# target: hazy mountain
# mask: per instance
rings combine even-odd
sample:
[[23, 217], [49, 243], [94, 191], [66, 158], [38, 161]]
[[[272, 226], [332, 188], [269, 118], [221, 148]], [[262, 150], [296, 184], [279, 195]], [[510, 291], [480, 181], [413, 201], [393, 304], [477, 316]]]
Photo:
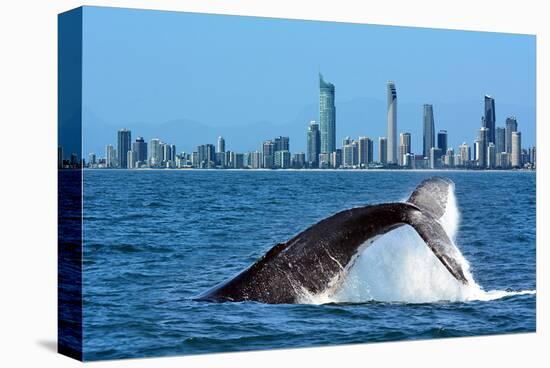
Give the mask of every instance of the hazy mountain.
[[[153, 138], [158, 138], [168, 143], [176, 144], [178, 151], [192, 152], [199, 144], [216, 142], [217, 136], [225, 137], [227, 149], [241, 152], [259, 150], [263, 141], [281, 135], [290, 136], [291, 152], [306, 151], [306, 132], [309, 121], [318, 119], [318, 108], [316, 104], [304, 105], [299, 111], [287, 112], [287, 116], [294, 116], [290, 121], [275, 123], [268, 120], [237, 124], [228, 121], [202, 122], [183, 118], [160, 122], [115, 122], [98, 116], [89, 109], [83, 110], [84, 153], [95, 152], [100, 156], [104, 156], [105, 144], [116, 144], [116, 131], [121, 128], [128, 128], [132, 130], [132, 140], [141, 135], [148, 141]], [[337, 146], [341, 145], [342, 139], [347, 136], [354, 137], [365, 135], [374, 139], [376, 149], [378, 136], [386, 136], [386, 102], [381, 100], [364, 98], [336, 102], [337, 126]], [[479, 130], [483, 107], [481, 101], [434, 102], [434, 110], [436, 130], [444, 129], [448, 131], [450, 146], [456, 147], [464, 141], [471, 145]], [[422, 103], [398, 102], [398, 132], [408, 131], [412, 134], [413, 152], [422, 151]], [[518, 118], [519, 130], [524, 132], [522, 138], [524, 147], [534, 144], [535, 108], [501, 104], [497, 102], [496, 108], [497, 118], [497, 126], [504, 126], [505, 116], [514, 115]]]

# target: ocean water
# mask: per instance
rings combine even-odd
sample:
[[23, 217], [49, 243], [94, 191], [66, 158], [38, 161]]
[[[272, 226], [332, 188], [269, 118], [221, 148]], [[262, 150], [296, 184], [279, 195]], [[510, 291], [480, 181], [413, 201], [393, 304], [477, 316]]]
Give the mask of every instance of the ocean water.
[[[84, 259], [83, 263], [84, 329], [84, 360], [90, 360], [301, 347], [528, 332], [536, 330], [536, 173], [526, 172], [257, 171], [144, 170], [138, 171], [109, 170], [84, 170]], [[198, 295], [249, 266], [275, 244], [286, 240], [320, 220], [343, 209], [370, 204], [405, 200], [420, 181], [434, 175], [446, 176], [455, 182], [455, 197], [442, 222], [463, 256], [462, 262], [471, 281], [468, 287], [459, 285], [433, 255], [412, 228], [405, 226], [385, 235], [364, 251], [339, 290], [304, 297], [300, 305], [268, 305], [254, 302], [234, 303], [212, 303], [192, 300]]]

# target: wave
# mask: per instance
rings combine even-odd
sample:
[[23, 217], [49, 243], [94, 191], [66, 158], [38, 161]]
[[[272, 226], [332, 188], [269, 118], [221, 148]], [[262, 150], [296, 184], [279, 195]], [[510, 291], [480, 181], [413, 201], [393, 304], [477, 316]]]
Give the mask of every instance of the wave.
[[[468, 262], [457, 247], [460, 256], [458, 260], [468, 281], [467, 285], [458, 282], [440, 262], [413, 228], [407, 225], [392, 231], [377, 239], [374, 243], [363, 250], [354, 264], [335, 279], [327, 290], [317, 294], [312, 294], [302, 288], [301, 304], [362, 303], [371, 301], [413, 303], [488, 301], [516, 295], [535, 294], [535, 290], [510, 291], [506, 290], [494, 290], [486, 291], [475, 281]], [[454, 242], [460, 219], [460, 213], [457, 206], [454, 191], [449, 194], [449, 200], [446, 212], [440, 221], [450, 239]]]

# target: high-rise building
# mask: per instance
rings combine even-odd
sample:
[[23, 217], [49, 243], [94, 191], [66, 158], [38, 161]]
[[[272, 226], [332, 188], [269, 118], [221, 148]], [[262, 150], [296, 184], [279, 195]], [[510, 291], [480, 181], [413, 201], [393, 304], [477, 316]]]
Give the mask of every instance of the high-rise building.
[[159, 167], [162, 161], [163, 152], [161, 144], [161, 141], [158, 139], [151, 139], [149, 143], [148, 158], [150, 168], [151, 167]]
[[263, 165], [264, 168], [273, 168], [275, 163], [274, 160], [275, 159], [274, 154], [275, 153], [273, 141], [269, 140], [265, 141], [264, 141], [262, 145]]
[[311, 121], [308, 127], [307, 136], [307, 156], [308, 166], [312, 168], [319, 168], [319, 155], [321, 147], [320, 135], [319, 126], [315, 121]]
[[221, 136], [219, 136], [217, 142], [217, 151], [215, 152], [225, 152], [225, 139]]
[[429, 164], [431, 169], [435, 169], [440, 167], [441, 165], [442, 150], [441, 149], [436, 147], [432, 147], [430, 151], [430, 157]]
[[342, 150], [342, 166], [345, 168], [352, 168], [358, 165], [359, 157], [359, 143], [354, 141], [350, 141], [346, 143], [348, 144], [343, 145]]
[[166, 143], [161, 143], [162, 151], [162, 158], [163, 166], [164, 166], [172, 160], [172, 156], [171, 155], [172, 153], [170, 145]]
[[470, 161], [470, 148], [466, 142], [463, 142], [459, 147], [459, 153], [461, 157], [461, 161], [463, 165]]
[[148, 154], [147, 153], [147, 144], [144, 140], [143, 137], [137, 137], [135, 142], [133, 143], [132, 144], [132, 150], [135, 154], [135, 158], [136, 162], [143, 163], [147, 161]]
[[127, 152], [127, 167], [128, 169], [132, 169], [136, 167], [136, 153], [132, 150], [131, 150]]
[[423, 151], [424, 157], [429, 157], [430, 153], [430, 149], [435, 146], [435, 128], [433, 110], [433, 106], [430, 104], [424, 104], [423, 107]]
[[385, 137], [379, 137], [378, 154], [378, 161], [383, 164], [387, 164], [387, 138]]
[[410, 154], [411, 152], [411, 134], [406, 132], [402, 133], [400, 133], [400, 138], [399, 151], [398, 162], [399, 166], [405, 166], [405, 155]]
[[261, 152], [256, 151], [250, 153], [250, 167], [253, 169], [258, 169], [262, 167], [262, 156]]
[[319, 73], [319, 85], [320, 89], [319, 106], [320, 138], [321, 144], [321, 153], [331, 153], [335, 151], [336, 147], [336, 119], [335, 96], [335, 88], [333, 84], [324, 81], [323, 76]]
[[483, 127], [481, 127], [479, 131], [479, 137], [478, 158], [477, 156], [478, 166], [479, 166], [483, 168], [487, 167], [487, 151], [488, 143], [489, 128]]
[[511, 141], [512, 141], [511, 150], [511, 155], [510, 159], [512, 168], [513, 167], [520, 167], [522, 166], [522, 162], [521, 151], [522, 153], [521, 144], [521, 132], [520, 132], [514, 131], [516, 132], [512, 132]]
[[495, 100], [491, 96], [485, 95], [484, 100], [485, 104], [484, 113], [484, 120], [483, 118], [484, 123], [483, 127], [488, 128], [487, 137], [487, 143], [495, 143], [495, 124], [496, 120], [495, 107]]
[[[173, 164], [175, 162], [176, 158], [176, 146], [173, 144], [172, 144], [168, 147], [170, 147], [170, 152], [171, 164]], [[212, 160], [215, 161], [215, 160], [216, 159]]]
[[118, 165], [119, 168], [128, 168], [128, 162], [127, 160], [128, 156], [127, 152], [131, 150], [131, 131], [127, 129], [122, 129], [118, 131], [117, 140]]
[[215, 146], [212, 144], [205, 144], [197, 146], [197, 150], [198, 155], [197, 160], [197, 164], [199, 168], [213, 168], [215, 165], [216, 156], [215, 151]]
[[437, 135], [437, 147], [441, 149], [443, 154], [446, 153], [446, 152], [448, 148], [448, 135], [446, 130], [440, 130]]
[[496, 145], [492, 142], [488, 144], [487, 149], [487, 168], [491, 169], [496, 167]]
[[334, 167], [332, 163], [331, 165], [331, 158], [332, 154], [326, 153], [320, 153], [319, 156], [319, 167], [324, 169], [329, 167], [332, 166]]
[[536, 165], [536, 147], [534, 146], [530, 148], [529, 149], [529, 163]]
[[92, 166], [96, 165], [96, 154], [94, 153], [90, 153], [88, 157], [88, 167], [92, 167]]
[[477, 162], [478, 166], [483, 167], [487, 167], [487, 148], [489, 145], [489, 128], [481, 127], [479, 130], [479, 145], [477, 155], [478, 153]]
[[274, 148], [275, 152], [280, 151], [290, 151], [289, 146], [289, 137], [286, 137], [280, 136], [278, 137], [277, 137], [273, 140], [274, 144]]
[[506, 152], [500, 152], [502, 153], [497, 152], [496, 155], [496, 166], [501, 168], [506, 169], [510, 167], [510, 154]]
[[512, 133], [517, 131], [518, 126], [517, 121], [515, 117], [511, 116], [506, 119], [506, 128], [505, 148], [507, 153], [511, 154], [512, 144]]
[[367, 168], [369, 163], [373, 162], [373, 144], [372, 140], [368, 137], [359, 137], [358, 144], [358, 165], [363, 168]]
[[495, 138], [495, 148], [496, 152], [505, 152], [506, 150], [505, 144], [506, 138], [506, 132], [505, 128], [501, 127], [496, 127]]
[[275, 151], [275, 166], [276, 168], [287, 169], [291, 167], [291, 155], [289, 151], [287, 150], [278, 150], [280, 151]]
[[339, 168], [342, 164], [342, 149], [336, 149], [336, 151], [330, 154], [330, 166], [334, 168]]
[[454, 157], [455, 157], [453, 148], [448, 148], [445, 154], [445, 160], [444, 162], [446, 167], [453, 167], [455, 166]]
[[[236, 169], [240, 169], [244, 168], [244, 154], [240, 153], [232, 152], [230, 152], [230, 159], [229, 166], [232, 168]], [[214, 149], [214, 145], [211, 145], [213, 150]]]
[[106, 167], [111, 168], [116, 167], [116, 151], [113, 145], [110, 144], [106, 146], [106, 151], [105, 155], [106, 159]]
[[301, 152], [299, 152], [292, 155], [291, 166], [296, 169], [301, 169], [305, 167], [306, 158], [305, 157], [305, 153]]
[[387, 162], [391, 164], [396, 164], [397, 162], [397, 96], [395, 83], [392, 81], [388, 81], [387, 84], [387, 152]]

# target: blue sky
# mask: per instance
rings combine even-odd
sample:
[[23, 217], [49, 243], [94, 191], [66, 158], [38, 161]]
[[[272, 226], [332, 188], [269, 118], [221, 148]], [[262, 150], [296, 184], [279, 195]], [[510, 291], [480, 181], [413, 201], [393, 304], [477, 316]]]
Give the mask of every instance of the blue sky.
[[94, 151], [103, 154], [105, 144], [116, 143], [116, 130], [124, 127], [132, 129], [133, 137], [143, 134], [145, 139], [160, 138], [188, 152], [201, 143], [215, 142], [217, 135], [227, 133], [231, 138], [227, 143], [229, 149], [240, 151], [259, 149], [260, 142], [273, 136], [252, 136], [250, 132], [257, 128], [260, 134], [290, 135], [292, 151], [305, 151], [306, 129], [309, 120], [318, 120], [318, 71], [336, 86], [337, 146], [345, 136], [366, 135], [375, 138], [386, 135], [385, 106], [387, 80], [395, 80], [398, 94], [398, 131], [412, 132], [414, 152], [421, 152], [422, 103], [434, 103], [436, 130], [448, 129], [450, 145], [456, 147], [464, 141], [473, 144], [483, 111], [483, 96], [488, 93], [496, 98], [497, 126], [502, 126], [507, 115], [516, 115], [525, 147], [535, 144], [535, 36], [307, 21], [109, 8], [86, 7], [84, 11], [83, 64], [84, 153]]

